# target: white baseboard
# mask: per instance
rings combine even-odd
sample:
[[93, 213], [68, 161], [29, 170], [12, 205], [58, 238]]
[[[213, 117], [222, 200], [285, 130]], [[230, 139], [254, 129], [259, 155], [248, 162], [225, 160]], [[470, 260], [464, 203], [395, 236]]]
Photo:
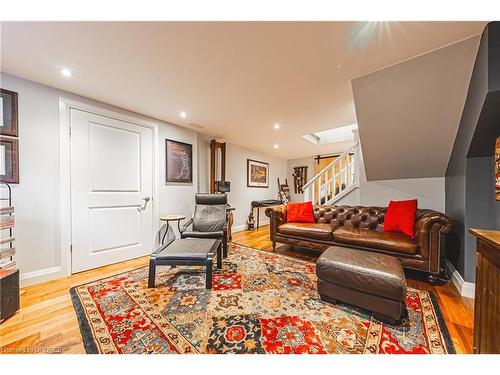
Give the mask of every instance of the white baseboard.
[[23, 287], [36, 284], [47, 281], [62, 277], [61, 276], [61, 266], [52, 267], [31, 272], [25, 273], [20, 274], [20, 286]]
[[466, 282], [460, 274], [454, 267], [450, 262], [447, 262], [447, 266], [451, 274], [451, 278], [454, 285], [461, 295], [465, 297], [471, 298], [475, 298], [475, 283]]
[[[245, 224], [241, 225], [233, 226], [232, 228], [232, 232], [234, 233], [242, 231], [247, 230], [247, 225]], [[266, 221], [259, 223], [259, 228], [261, 228], [269, 225], [269, 221]]]
[[242, 224], [244, 225], [233, 226], [232, 229], [232, 233], [234, 233], [242, 231], [247, 229], [247, 228], [246, 224]]

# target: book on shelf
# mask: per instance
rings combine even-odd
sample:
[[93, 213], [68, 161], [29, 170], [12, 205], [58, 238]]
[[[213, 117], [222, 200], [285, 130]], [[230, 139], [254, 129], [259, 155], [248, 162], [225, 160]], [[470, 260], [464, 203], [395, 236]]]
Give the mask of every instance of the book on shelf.
[[12, 206], [6, 206], [4, 207], [0, 207], [0, 215], [6, 215], [14, 213], [14, 207]]
[[4, 269], [15, 268], [15, 264], [16, 264], [14, 260], [7, 259], [5, 260], [0, 260], [0, 269]]
[[14, 237], [6, 237], [4, 238], [0, 238], [0, 244], [4, 244], [16, 241]]
[[14, 228], [15, 224], [15, 221], [13, 216], [3, 216], [1, 217], [0, 218], [0, 230]]
[[15, 256], [15, 248], [2, 248], [4, 249], [0, 249], [0, 261], [6, 258], [10, 258], [14, 256]]

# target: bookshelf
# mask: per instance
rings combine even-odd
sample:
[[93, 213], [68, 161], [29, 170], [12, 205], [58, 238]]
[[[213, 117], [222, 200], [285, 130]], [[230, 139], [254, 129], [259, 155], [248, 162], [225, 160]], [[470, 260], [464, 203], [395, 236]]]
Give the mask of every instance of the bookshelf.
[[0, 239], [0, 269], [16, 269], [15, 254], [15, 244], [14, 229], [15, 225], [14, 208], [12, 204], [12, 191], [10, 185], [5, 183], [1, 183], [0, 208], [0, 230], [1, 234]]
[[19, 310], [20, 306], [19, 271], [16, 267], [15, 255], [16, 255], [14, 231], [15, 224], [14, 209], [12, 202], [12, 191], [10, 185], [5, 183], [1, 183], [0, 200], [0, 293], [0, 322], [1, 322], [13, 315]]

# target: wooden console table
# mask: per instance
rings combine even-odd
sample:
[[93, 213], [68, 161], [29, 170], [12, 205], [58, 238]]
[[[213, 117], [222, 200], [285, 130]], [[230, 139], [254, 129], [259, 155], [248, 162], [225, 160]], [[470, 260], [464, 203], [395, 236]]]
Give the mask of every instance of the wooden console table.
[[474, 353], [480, 354], [485, 353], [500, 353], [500, 247], [500, 231], [474, 229], [470, 229], [469, 232], [477, 238], [476, 261], [476, 277], [475, 296], [474, 319], [474, 342], [473, 347]]

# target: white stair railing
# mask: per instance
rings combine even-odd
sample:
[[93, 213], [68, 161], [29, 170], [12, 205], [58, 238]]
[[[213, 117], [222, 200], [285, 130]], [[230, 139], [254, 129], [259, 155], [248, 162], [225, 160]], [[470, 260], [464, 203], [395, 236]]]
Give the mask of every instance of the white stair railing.
[[346, 150], [327, 166], [305, 184], [303, 188], [305, 201], [312, 201], [313, 205], [322, 204], [331, 204], [343, 197], [355, 188], [359, 186], [359, 143], [357, 143]]

